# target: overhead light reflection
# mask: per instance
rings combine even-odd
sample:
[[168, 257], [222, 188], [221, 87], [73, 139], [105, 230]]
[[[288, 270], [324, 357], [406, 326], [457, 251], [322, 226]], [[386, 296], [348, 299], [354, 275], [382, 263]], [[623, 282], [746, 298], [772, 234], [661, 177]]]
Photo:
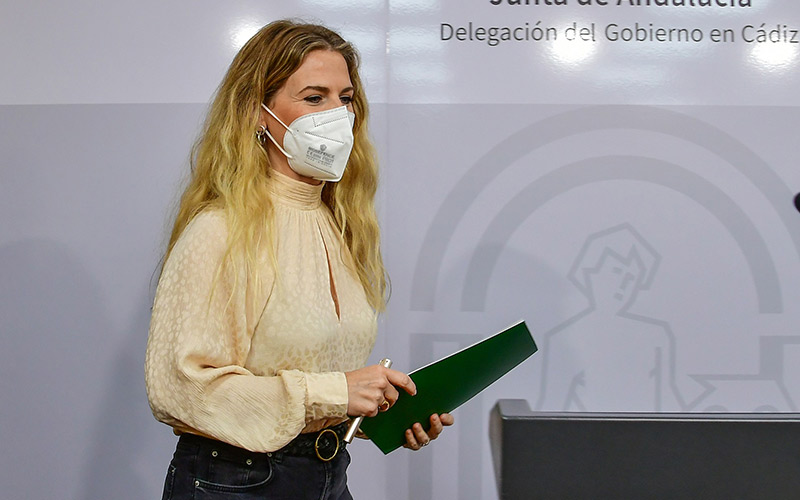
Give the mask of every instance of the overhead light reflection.
[[441, 0], [406, 0], [402, 2], [390, 2], [392, 12], [395, 14], [419, 14], [424, 13], [437, 12], [441, 10]]
[[798, 58], [798, 48], [794, 45], [786, 43], [758, 43], [751, 50], [748, 57], [749, 62], [761, 70], [769, 72], [781, 71], [785, 71], [790, 69], [796, 65]]
[[549, 51], [551, 59], [562, 65], [571, 66], [578, 66], [585, 63], [594, 56], [597, 51], [597, 46], [594, 42], [579, 40], [568, 40], [564, 37], [560, 37], [549, 44]]
[[341, 11], [344, 10], [352, 10], [360, 12], [371, 11], [377, 11], [385, 8], [385, 0], [303, 0], [301, 2], [311, 8]]
[[251, 19], [244, 20], [239, 20], [230, 30], [230, 41], [233, 49], [237, 51], [254, 35], [255, 35], [262, 26], [262, 23], [256, 21]]

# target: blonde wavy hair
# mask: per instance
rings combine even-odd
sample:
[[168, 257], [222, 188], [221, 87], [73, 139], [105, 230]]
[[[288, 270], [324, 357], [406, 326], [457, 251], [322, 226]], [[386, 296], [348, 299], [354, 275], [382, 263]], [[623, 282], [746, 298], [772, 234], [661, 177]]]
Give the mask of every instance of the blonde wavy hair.
[[[269, 158], [254, 136], [260, 119], [260, 103], [269, 103], [310, 52], [317, 50], [333, 50], [344, 56], [354, 90], [353, 103], [355, 115], [353, 148], [344, 174], [338, 183], [326, 183], [322, 192], [322, 201], [331, 210], [346, 245], [354, 259], [357, 274], [372, 308], [381, 312], [386, 306], [387, 278], [380, 250], [380, 236], [374, 202], [378, 179], [376, 154], [368, 136], [368, 107], [358, 71], [360, 58], [354, 47], [325, 26], [281, 20], [266, 25], [245, 44], [235, 57], [217, 91], [202, 130], [192, 150], [190, 179], [180, 200], [165, 257], [165, 262], [183, 231], [193, 218], [208, 207], [224, 210], [228, 229], [227, 249], [223, 263], [234, 267], [243, 265], [248, 279], [258, 282], [258, 253], [263, 242], [273, 246], [272, 223], [273, 207], [266, 187], [271, 170]], [[271, 263], [275, 266], [274, 252], [270, 252]]]

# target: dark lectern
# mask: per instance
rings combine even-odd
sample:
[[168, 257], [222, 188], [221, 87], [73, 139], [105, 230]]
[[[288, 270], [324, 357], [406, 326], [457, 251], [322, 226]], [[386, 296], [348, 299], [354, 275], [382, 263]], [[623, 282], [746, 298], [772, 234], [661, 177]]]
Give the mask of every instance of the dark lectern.
[[800, 499], [800, 414], [602, 413], [556, 413], [531, 411], [525, 400], [500, 400], [492, 410], [490, 418], [490, 438], [500, 499], [756, 499], [761, 500]]

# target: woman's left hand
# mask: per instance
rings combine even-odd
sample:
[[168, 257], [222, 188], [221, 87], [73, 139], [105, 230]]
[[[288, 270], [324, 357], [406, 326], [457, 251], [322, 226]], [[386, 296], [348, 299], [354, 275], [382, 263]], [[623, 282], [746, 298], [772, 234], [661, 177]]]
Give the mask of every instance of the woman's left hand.
[[453, 416], [447, 413], [440, 414], [442, 415], [434, 414], [430, 416], [430, 429], [426, 432], [420, 423], [415, 423], [411, 429], [406, 430], [405, 434], [406, 442], [403, 446], [414, 451], [418, 450], [425, 446], [440, 435], [444, 427], [452, 425], [455, 422]]

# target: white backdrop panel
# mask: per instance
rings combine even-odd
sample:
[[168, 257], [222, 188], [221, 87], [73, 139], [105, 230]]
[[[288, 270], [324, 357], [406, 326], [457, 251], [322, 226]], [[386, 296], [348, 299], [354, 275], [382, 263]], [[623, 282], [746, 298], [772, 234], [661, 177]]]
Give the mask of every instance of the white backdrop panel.
[[[594, 1], [563, 0], [555, 1], [537, 0], [410, 0], [391, 2], [390, 49], [393, 77], [389, 93], [391, 102], [441, 103], [694, 104], [797, 104], [798, 64], [800, 60], [800, 5], [782, 0], [752, 0], [752, 7], [688, 7], [657, 6], [644, 0], [611, 0], [605, 7]], [[724, 0], [723, 4], [739, 4], [739, 0]]]
[[364, 61], [364, 79], [371, 98], [382, 100], [385, 76], [386, 0], [299, 0], [290, 2], [243, 0], [220, 2], [211, 0], [163, 2], [144, 0], [135, 4], [71, 0], [67, 2], [0, 2], [0, 58], [8, 69], [0, 81], [0, 104], [101, 103], [206, 103], [238, 50], [260, 27], [275, 19], [293, 17], [327, 24], [357, 44]]
[[[0, 53], [6, 69], [0, 83], [0, 399], [0, 438], [7, 448], [0, 468], [5, 498], [125, 499], [158, 498], [175, 438], [151, 417], [145, 398], [142, 367], [155, 271], [164, 245], [166, 220], [187, 169], [186, 158], [209, 99], [238, 47], [257, 26], [284, 16], [323, 20], [359, 46], [373, 114], [372, 128], [384, 165], [380, 195], [387, 262], [394, 290], [372, 361], [389, 354], [402, 370], [416, 367], [526, 317], [542, 351], [456, 413], [457, 426], [420, 454], [401, 451], [385, 457], [369, 443], [357, 442], [352, 448], [351, 487], [356, 498], [422, 499], [435, 498], [496, 499], [487, 434], [487, 414], [497, 398], [525, 398], [536, 408], [585, 410], [796, 411], [800, 401], [800, 310], [800, 218], [790, 201], [800, 187], [798, 89], [800, 4], [783, 0], [753, 0], [751, 7], [686, 7], [582, 6], [575, 0], [494, 5], [488, 0], [331, 0], [139, 3], [133, 6], [73, 0], [57, 6], [42, 1], [0, 5]], [[700, 30], [701, 41], [612, 41], [606, 31], [637, 26]], [[536, 28], [555, 28], [552, 39], [489, 42], [489, 28]], [[714, 28], [733, 30], [728, 42], [711, 41]], [[572, 23], [589, 39], [567, 40]], [[764, 23], [766, 42], [748, 42]], [[443, 41], [443, 23], [454, 27], [451, 38]]]
[[[388, 321], [392, 354], [406, 350], [411, 367], [430, 361], [436, 343], [467, 344], [520, 318], [527, 318], [542, 351], [459, 412], [458, 438], [430, 451], [436, 457], [459, 456], [458, 498], [491, 498], [493, 488], [485, 416], [499, 397], [525, 398], [536, 409], [590, 411], [797, 411], [800, 394], [796, 372], [800, 289], [800, 218], [790, 203], [800, 178], [790, 159], [800, 153], [796, 144], [787, 143], [784, 130], [799, 126], [797, 114], [778, 107], [463, 105], [394, 105], [389, 108], [390, 123], [415, 124], [393, 134], [386, 184], [399, 195], [390, 197], [387, 212], [387, 248], [395, 293]], [[415, 457], [391, 457], [397, 468], [407, 467], [409, 482], [392, 488], [406, 488], [409, 498], [431, 498], [419, 476], [433, 478]], [[751, 134], [753, 120], [764, 129]]]

